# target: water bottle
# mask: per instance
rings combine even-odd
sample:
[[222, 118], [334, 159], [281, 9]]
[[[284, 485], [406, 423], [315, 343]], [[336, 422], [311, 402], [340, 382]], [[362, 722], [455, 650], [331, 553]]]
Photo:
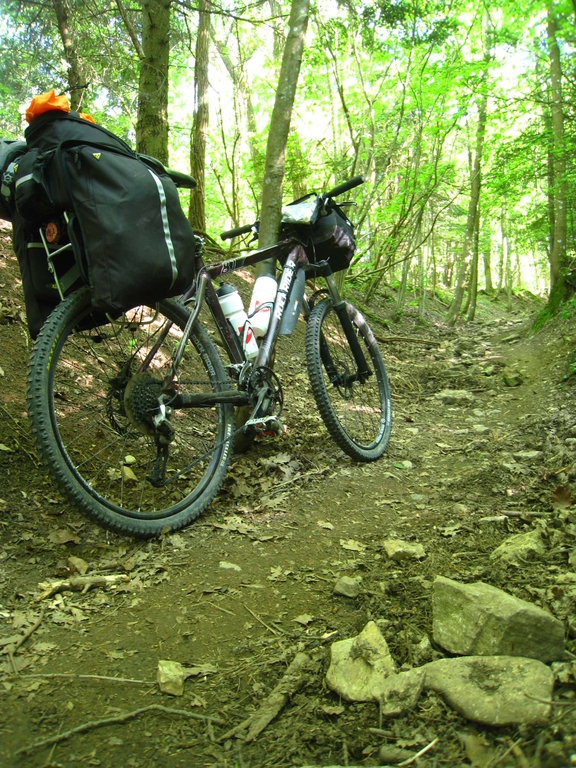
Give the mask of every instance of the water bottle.
[[282, 318], [279, 331], [279, 335], [291, 335], [295, 328], [301, 312], [306, 282], [306, 275], [304, 270], [299, 270], [292, 286], [288, 300]]
[[237, 290], [234, 286], [227, 284], [222, 284], [216, 292], [220, 305], [226, 318], [240, 339], [247, 359], [251, 361], [255, 359], [259, 350], [253, 330], [243, 306], [243, 302]]
[[257, 338], [264, 336], [267, 332], [277, 291], [277, 282], [275, 278], [269, 275], [262, 275], [255, 282], [249, 307], [248, 314], [254, 333]]

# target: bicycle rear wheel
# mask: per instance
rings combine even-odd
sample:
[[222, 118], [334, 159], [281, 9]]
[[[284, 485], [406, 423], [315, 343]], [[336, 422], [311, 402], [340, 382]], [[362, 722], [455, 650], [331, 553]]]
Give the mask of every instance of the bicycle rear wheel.
[[[229, 405], [173, 411], [170, 420], [171, 437], [163, 466], [159, 459], [153, 419], [158, 410], [158, 398], [189, 313], [185, 307], [170, 299], [153, 308], [139, 306], [113, 321], [92, 311], [89, 290], [84, 288], [61, 303], [48, 318], [33, 348], [28, 376], [28, 406], [31, 428], [41, 457], [61, 491], [93, 521], [119, 533], [150, 537], [166, 529], [175, 531], [193, 521], [212, 501], [224, 479], [232, 455], [235, 410]], [[180, 365], [179, 393], [218, 391], [230, 388], [221, 359], [205, 329], [196, 323]], [[157, 350], [153, 348], [168, 323], [173, 324]], [[156, 464], [156, 484], [149, 482]]]
[[357, 366], [341, 323], [329, 297], [317, 304], [312, 310], [308, 319], [305, 346], [308, 372], [313, 394], [320, 414], [331, 436], [342, 450], [354, 459], [361, 461], [373, 461], [382, 456], [390, 437], [392, 412], [389, 385], [385, 367], [374, 335], [360, 312], [350, 304], [346, 303], [348, 313], [372, 374], [363, 381], [356, 378]]

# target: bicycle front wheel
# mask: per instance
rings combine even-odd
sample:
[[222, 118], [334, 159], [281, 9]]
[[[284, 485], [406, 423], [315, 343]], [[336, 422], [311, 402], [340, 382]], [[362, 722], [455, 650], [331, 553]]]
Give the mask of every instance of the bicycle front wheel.
[[366, 378], [357, 377], [357, 366], [344, 330], [329, 297], [317, 304], [312, 310], [308, 319], [305, 346], [308, 372], [313, 394], [320, 414], [330, 434], [340, 448], [351, 457], [360, 461], [373, 461], [381, 457], [389, 441], [392, 414], [389, 384], [384, 364], [374, 335], [361, 313], [350, 304], [346, 303], [347, 311], [371, 371], [371, 375]]
[[[164, 301], [155, 308], [140, 306], [113, 320], [93, 312], [88, 289], [83, 289], [59, 304], [47, 320], [33, 347], [28, 376], [28, 406], [31, 428], [41, 457], [60, 490], [93, 521], [119, 533], [150, 537], [166, 530], [178, 530], [196, 518], [212, 502], [224, 479], [233, 449], [234, 411], [230, 405], [173, 411], [164, 427], [170, 435], [159, 441], [154, 420], [164, 377], [170, 373], [171, 363], [189, 314], [187, 308], [173, 300]], [[205, 329], [196, 323], [180, 364], [178, 385], [180, 393], [218, 391], [230, 388], [221, 359]]]

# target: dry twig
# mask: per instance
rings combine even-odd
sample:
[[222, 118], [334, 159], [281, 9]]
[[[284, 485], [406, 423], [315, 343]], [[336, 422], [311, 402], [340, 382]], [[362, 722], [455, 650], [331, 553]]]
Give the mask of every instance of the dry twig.
[[34, 743], [25, 747], [18, 749], [15, 754], [27, 754], [36, 749], [65, 741], [72, 736], [79, 733], [83, 733], [103, 726], [122, 723], [133, 719], [141, 714], [152, 711], [156, 711], [168, 714], [180, 715], [188, 718], [211, 722], [222, 726], [223, 721], [214, 717], [201, 715], [185, 710], [174, 709], [165, 707], [161, 705], [151, 705], [127, 713], [123, 715], [86, 722], [74, 728], [43, 740]]
[[16, 676], [18, 676], [18, 671], [14, 659], [14, 655], [16, 652], [24, 643], [38, 628], [42, 622], [43, 618], [43, 612], [42, 612], [36, 622], [21, 635], [19, 639], [12, 643], [7, 644], [2, 648], [0, 652], [8, 655], [12, 669]]
[[430, 743], [422, 749], [417, 753], [408, 759], [398, 763], [398, 766], [406, 766], [410, 765], [434, 747], [438, 742], [440, 738], [436, 738]]
[[60, 592], [67, 591], [79, 591], [84, 594], [91, 589], [97, 587], [107, 588], [122, 582], [130, 582], [129, 576], [125, 574], [113, 574], [111, 575], [75, 576], [68, 579], [51, 582], [43, 582], [39, 584], [39, 588], [43, 590], [36, 600], [38, 602]]
[[100, 680], [151, 686], [157, 686], [156, 682], [133, 679], [88, 674], [66, 673], [33, 673], [35, 674], [15, 675], [6, 676], [2, 679], [9, 680], [15, 679], [42, 678], [46, 679], [65, 678], [69, 679], [73, 678], [77, 679]]
[[217, 740], [222, 742], [248, 729], [244, 742], [252, 742], [279, 713], [289, 700], [305, 681], [304, 669], [310, 662], [310, 657], [303, 653], [298, 653], [289, 666], [282, 678], [269, 695], [262, 703], [258, 710], [241, 723], [230, 730]]

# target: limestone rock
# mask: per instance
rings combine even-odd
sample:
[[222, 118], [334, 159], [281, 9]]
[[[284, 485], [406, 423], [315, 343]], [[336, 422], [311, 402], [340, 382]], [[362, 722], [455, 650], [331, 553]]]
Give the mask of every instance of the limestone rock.
[[178, 662], [170, 660], [159, 660], [157, 674], [157, 679], [161, 692], [176, 696], [182, 696], [184, 691], [184, 683], [186, 676], [185, 668]]
[[350, 598], [355, 598], [360, 594], [362, 581], [361, 577], [356, 577], [342, 576], [337, 581], [334, 587], [334, 594], [335, 594]]
[[425, 674], [425, 687], [441, 695], [447, 703], [467, 719], [492, 726], [501, 726], [517, 724], [544, 724], [552, 714], [550, 704], [542, 703], [551, 700], [554, 680], [552, 670], [539, 660], [505, 656], [489, 657], [470, 656], [462, 658], [442, 659], [431, 662], [423, 667]]
[[331, 647], [331, 662], [326, 675], [327, 685], [344, 699], [352, 701], [378, 701], [382, 682], [385, 678], [395, 673], [395, 666], [386, 642], [375, 622], [369, 621], [358, 636], [333, 643]]
[[392, 675], [382, 680], [380, 686], [374, 689], [380, 702], [380, 711], [383, 716], [394, 717], [402, 716], [415, 707], [421, 694], [424, 684], [425, 674], [422, 668], [416, 668], [401, 673]]
[[544, 554], [546, 550], [544, 543], [538, 530], [533, 530], [525, 533], [512, 536], [503, 541], [490, 555], [490, 559], [498, 559], [513, 563], [518, 563], [527, 560], [533, 559], [535, 556]]
[[433, 639], [441, 646], [452, 653], [479, 656], [517, 656], [533, 658], [545, 662], [562, 659], [564, 655], [564, 628], [562, 622], [537, 606], [482, 582], [463, 584], [438, 575], [433, 584], [432, 604], [433, 614]]
[[503, 379], [506, 386], [511, 387], [516, 387], [520, 386], [523, 382], [523, 378], [521, 373], [517, 371], [509, 369], [505, 369], [503, 372]]
[[469, 405], [475, 401], [475, 397], [472, 392], [465, 390], [454, 390], [446, 389], [436, 394], [435, 397], [440, 400], [444, 405]]
[[423, 546], [421, 543], [408, 542], [398, 539], [386, 539], [383, 544], [386, 554], [390, 560], [397, 561], [412, 559], [422, 559], [427, 555]]

